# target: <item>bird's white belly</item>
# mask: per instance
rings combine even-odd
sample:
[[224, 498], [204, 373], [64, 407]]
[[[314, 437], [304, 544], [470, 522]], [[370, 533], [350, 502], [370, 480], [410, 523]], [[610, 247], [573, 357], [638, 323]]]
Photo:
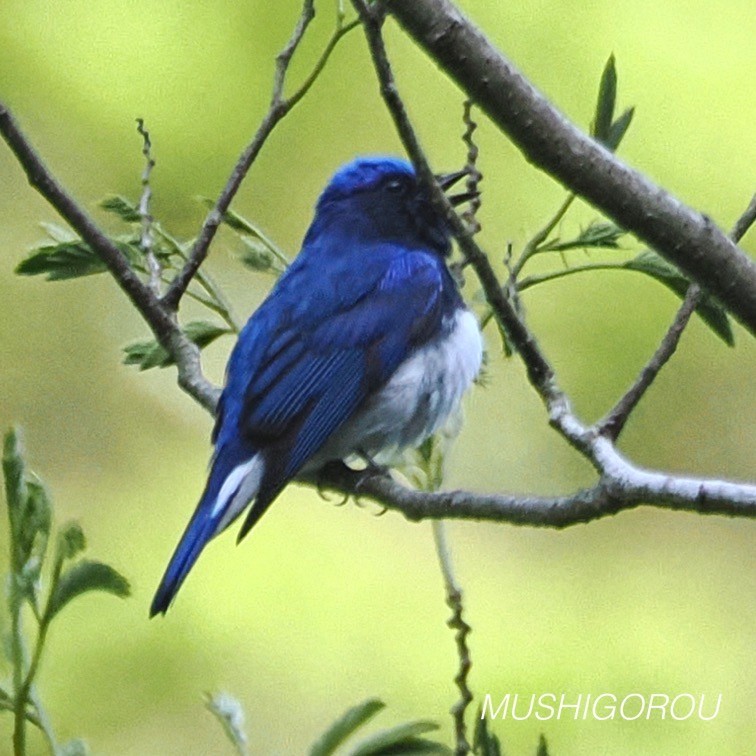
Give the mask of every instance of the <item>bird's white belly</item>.
[[313, 469], [332, 459], [343, 459], [360, 452], [372, 457], [381, 453], [418, 445], [430, 435], [439, 430], [449, 416], [457, 407], [464, 393], [471, 385], [481, 368], [483, 347], [481, 334], [475, 316], [466, 308], [451, 316], [453, 322], [447, 336], [427, 344], [401, 364], [389, 381], [349, 420], [332, 436], [307, 467]]

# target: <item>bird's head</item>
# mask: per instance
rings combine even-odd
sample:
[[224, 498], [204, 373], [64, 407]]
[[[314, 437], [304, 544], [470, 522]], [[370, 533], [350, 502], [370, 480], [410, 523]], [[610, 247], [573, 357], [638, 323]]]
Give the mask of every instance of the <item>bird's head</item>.
[[[446, 222], [434, 209], [411, 164], [402, 159], [391, 157], [361, 157], [343, 166], [334, 175], [320, 197], [317, 206], [314, 226], [338, 224], [350, 232], [377, 241], [393, 241], [431, 247], [443, 255], [450, 252], [450, 233]], [[464, 176], [465, 171], [436, 177], [443, 189], [448, 189]], [[469, 192], [449, 197], [453, 204], [459, 204], [473, 197]]]

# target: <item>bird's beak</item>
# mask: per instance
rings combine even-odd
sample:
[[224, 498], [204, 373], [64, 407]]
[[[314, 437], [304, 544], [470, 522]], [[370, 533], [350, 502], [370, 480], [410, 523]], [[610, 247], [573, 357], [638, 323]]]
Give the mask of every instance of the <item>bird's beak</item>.
[[[464, 168], [463, 170], [451, 173], [436, 175], [435, 177], [442, 190], [446, 192], [461, 179], [468, 175], [468, 171]], [[480, 194], [476, 191], [469, 191], [448, 196], [451, 205], [456, 206], [473, 199], [477, 198]]]

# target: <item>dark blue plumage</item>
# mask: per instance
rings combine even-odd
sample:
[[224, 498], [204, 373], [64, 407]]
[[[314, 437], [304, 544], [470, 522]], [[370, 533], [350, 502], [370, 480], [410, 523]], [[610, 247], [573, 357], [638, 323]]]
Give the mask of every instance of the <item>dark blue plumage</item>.
[[239, 535], [242, 539], [288, 482], [301, 471], [355, 453], [376, 454], [385, 448], [418, 443], [444, 421], [480, 368], [481, 341], [476, 322], [463, 303], [445, 263], [450, 247], [449, 233], [420, 188], [410, 164], [394, 158], [360, 158], [335, 174], [320, 199], [299, 255], [243, 329], [230, 358], [213, 436], [215, 449], [208, 482], [196, 510], [178, 546], [152, 604], [151, 614], [165, 611], [206, 543], [231, 523], [253, 501]]

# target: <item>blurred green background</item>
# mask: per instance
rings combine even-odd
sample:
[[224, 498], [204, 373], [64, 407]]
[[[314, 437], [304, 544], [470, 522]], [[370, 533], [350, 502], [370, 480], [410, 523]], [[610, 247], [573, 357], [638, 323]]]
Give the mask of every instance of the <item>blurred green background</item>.
[[[375, 694], [390, 704], [383, 725], [418, 716], [439, 719], [448, 737], [456, 659], [429, 524], [408, 524], [397, 513], [378, 518], [374, 507], [333, 506], [308, 489], [289, 488], [240, 548], [229, 532], [206, 551], [166, 619], [146, 620], [150, 597], [204, 483], [210, 419], [176, 388], [173, 369], [142, 374], [120, 364], [122, 346], [147, 330], [109, 278], [102, 276], [59, 284], [15, 277], [12, 269], [43, 236], [37, 223], [57, 218], [30, 188], [4, 144], [0, 152], [0, 349], [0, 427], [24, 426], [31, 461], [53, 491], [59, 521], [76, 517], [89, 535], [90, 555], [107, 559], [131, 579], [134, 596], [124, 603], [104, 596], [81, 599], [54, 627], [39, 684], [61, 739], [83, 735], [98, 754], [229, 754], [222, 731], [203, 709], [203, 691], [227, 689], [246, 706], [252, 753], [300, 753], [344, 708]], [[724, 697], [715, 721], [506, 722], [495, 725], [508, 754], [532, 753], [542, 730], [556, 754], [747, 754], [754, 743], [756, 584], [754, 523], [642, 510], [560, 532], [458, 522], [449, 527], [473, 633], [471, 686], [476, 694], [684, 692]], [[110, 229], [117, 228], [95, 208], [101, 197], [115, 191], [137, 199], [142, 161], [134, 118], [144, 117], [155, 145], [154, 212], [174, 232], [190, 237], [204, 217], [196, 196], [215, 196], [267, 107], [273, 63], [299, 12], [299, 3], [219, 0], [1, 0], [0, 5], [0, 92], [57, 175]], [[533, 81], [581, 126], [591, 119], [600, 71], [610, 51], [618, 57], [620, 106], [636, 105], [636, 119], [621, 149], [621, 156], [728, 229], [754, 193], [756, 26], [752, 0], [552, 1], [466, 2], [467, 10]], [[358, 30], [343, 41], [314, 90], [272, 136], [234, 204], [293, 255], [317, 194], [334, 168], [359, 153], [400, 152]], [[627, 427], [621, 448], [643, 465], [739, 480], [753, 478], [756, 418], [754, 341], [739, 327], [731, 350], [698, 321]], [[678, 302], [658, 284], [631, 273], [578, 276], [536, 289], [527, 298], [528, 317], [583, 418], [592, 420], [608, 408], [656, 346]], [[487, 332], [490, 382], [468, 399], [466, 424], [451, 461], [448, 485], [517, 492], [564, 493], [592, 481], [590, 468], [548, 429], [544, 413], [517, 360], [503, 360], [494, 329]], [[482, 242], [500, 258], [508, 239], [520, 246], [558, 206], [564, 190], [526, 164], [515, 148], [484, 122], [478, 132], [485, 191]], [[464, 160], [460, 94], [390, 25], [388, 36], [402, 92], [436, 167], [452, 169]], [[271, 280], [244, 271], [232, 255], [238, 242], [222, 234], [207, 265], [245, 318], [261, 300]], [[320, 14], [293, 70], [293, 80], [308, 69], [333, 26], [333, 3], [320, 2]], [[206, 372], [219, 382], [231, 341], [224, 338], [205, 353]], [[597, 215], [581, 206], [562, 225], [565, 236]], [[10, 744], [10, 716], [0, 718], [0, 744]], [[756, 233], [743, 246], [756, 250]]]

